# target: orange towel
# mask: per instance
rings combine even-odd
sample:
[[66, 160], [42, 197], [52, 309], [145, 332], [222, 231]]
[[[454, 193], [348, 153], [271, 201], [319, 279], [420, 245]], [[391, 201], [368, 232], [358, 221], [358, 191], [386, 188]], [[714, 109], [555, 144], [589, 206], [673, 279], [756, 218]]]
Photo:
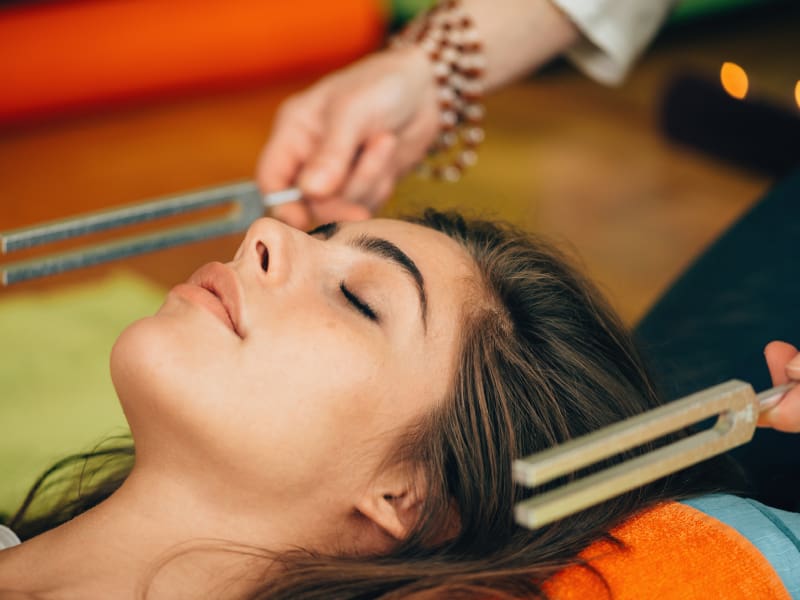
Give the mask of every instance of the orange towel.
[[250, 81], [272, 81], [276, 78], [333, 69], [375, 48], [383, 37], [385, 17], [380, 0], [199, 0], [74, 0], [27, 4], [0, 10], [0, 124], [44, 115], [191, 90], [209, 90]]
[[[610, 589], [613, 600], [685, 600], [697, 598], [735, 600], [790, 600], [789, 594], [775, 571], [761, 553], [744, 537], [727, 525], [691, 507], [677, 503], [666, 503], [630, 519], [612, 533], [627, 546], [623, 550], [605, 541], [597, 542], [580, 554], [603, 575]], [[569, 567], [546, 582], [545, 591], [552, 600], [591, 600], [609, 598], [609, 593], [597, 577], [582, 567]]]

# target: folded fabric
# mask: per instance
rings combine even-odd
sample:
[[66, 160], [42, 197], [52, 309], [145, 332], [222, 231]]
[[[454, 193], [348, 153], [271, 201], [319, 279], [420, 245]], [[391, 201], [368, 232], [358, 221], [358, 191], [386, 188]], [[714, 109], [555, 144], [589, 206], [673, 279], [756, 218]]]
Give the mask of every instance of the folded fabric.
[[0, 347], [0, 512], [10, 513], [15, 510], [38, 475], [58, 460], [72, 453], [90, 450], [105, 438], [128, 431], [110, 379], [108, 363], [111, 349], [116, 337], [131, 322], [154, 313], [163, 300], [164, 290], [138, 275], [116, 270], [103, 279], [93, 279], [77, 285], [52, 287], [46, 293], [36, 292], [14, 293], [0, 297], [0, 327], [3, 343]]
[[545, 590], [551, 600], [582, 600], [589, 599], [638, 600], [652, 598], [663, 600], [684, 600], [692, 598], [723, 598], [727, 600], [790, 599], [790, 595], [778, 574], [766, 557], [744, 536], [728, 525], [688, 505], [672, 502], [659, 505], [630, 519], [611, 533], [625, 545], [621, 548], [607, 541], [596, 542], [580, 554], [598, 573], [581, 566], [568, 567], [545, 583]]
[[243, 84], [272, 82], [314, 72], [320, 73], [345, 64], [375, 48], [383, 38], [385, 18], [382, 3], [376, 0], [296, 0], [289, 2], [274, 0], [171, 0], [167, 2], [132, 2], [128, 0], [73, 0], [66, 2], [35, 2], [2, 9], [0, 28], [0, 125], [54, 115], [191, 92], [220, 90]]

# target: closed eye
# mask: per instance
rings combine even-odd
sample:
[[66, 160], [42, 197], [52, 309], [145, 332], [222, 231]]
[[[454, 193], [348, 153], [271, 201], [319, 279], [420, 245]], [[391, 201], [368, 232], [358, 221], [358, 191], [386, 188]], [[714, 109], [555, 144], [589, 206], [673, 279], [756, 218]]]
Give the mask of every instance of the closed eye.
[[370, 306], [349, 290], [343, 280], [339, 285], [341, 292], [350, 304], [357, 310], [370, 320], [377, 323], [379, 321], [378, 316]]

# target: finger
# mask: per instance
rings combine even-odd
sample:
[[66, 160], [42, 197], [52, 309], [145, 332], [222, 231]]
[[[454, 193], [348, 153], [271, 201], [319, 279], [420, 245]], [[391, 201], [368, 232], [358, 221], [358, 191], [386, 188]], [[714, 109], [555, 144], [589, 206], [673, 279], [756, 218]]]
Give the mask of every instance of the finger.
[[355, 105], [351, 104], [345, 108], [332, 110], [326, 118], [326, 122], [322, 132], [321, 142], [316, 152], [302, 169], [298, 177], [298, 184], [305, 194], [317, 197], [334, 195], [343, 185], [364, 139], [362, 132], [366, 125], [363, 119], [364, 112], [354, 110]]
[[315, 223], [342, 222], [367, 220], [371, 215], [369, 209], [363, 205], [351, 203], [341, 198], [332, 198], [325, 202], [310, 202], [309, 204], [312, 220]]
[[790, 380], [795, 380], [800, 381], [800, 354], [796, 354], [794, 358], [787, 363], [785, 371]]
[[288, 101], [278, 115], [272, 132], [258, 159], [256, 173], [257, 182], [264, 192], [276, 191], [293, 185], [299, 171], [312, 155], [319, 144], [319, 114], [314, 108], [314, 102]]
[[[767, 345], [764, 351], [766, 361], [774, 386], [786, 383], [792, 379], [799, 379], [797, 369], [800, 364], [800, 357], [795, 346], [781, 341], [773, 341]], [[758, 423], [759, 427], [770, 427], [780, 431], [791, 432], [800, 432], [800, 386], [786, 393], [777, 405], [759, 415]], [[795, 375], [791, 374], [794, 369]]]
[[377, 184], [375, 188], [373, 197], [371, 202], [367, 205], [373, 214], [377, 212], [386, 202], [390, 197], [395, 189], [396, 179], [395, 175], [393, 175], [386, 177]]
[[379, 204], [376, 200], [377, 184], [385, 178], [387, 174], [395, 172], [392, 162], [398, 141], [396, 136], [390, 133], [382, 133], [368, 140], [363, 149], [341, 195], [343, 197], [352, 203], [359, 203], [374, 208]]
[[312, 216], [307, 204], [301, 200], [300, 201], [292, 202], [275, 207], [270, 210], [270, 216], [282, 221], [295, 228], [305, 230], [310, 228], [312, 221]]
[[779, 431], [796, 433], [800, 431], [800, 387], [795, 387], [784, 395], [780, 402], [775, 406], [759, 415], [758, 425], [762, 427], [770, 427]]
[[[788, 382], [790, 378], [787, 374], [787, 365], [797, 358], [798, 354], [798, 350], [792, 345], [781, 341], [772, 341], [764, 348], [764, 354], [773, 384], [778, 385]], [[795, 368], [797, 368], [797, 361], [795, 361]]]
[[257, 166], [256, 177], [259, 186], [265, 193], [284, 189], [293, 185], [299, 172], [312, 153], [315, 142], [308, 133], [299, 128], [293, 129], [288, 125], [277, 130], [264, 148], [258, 160]]

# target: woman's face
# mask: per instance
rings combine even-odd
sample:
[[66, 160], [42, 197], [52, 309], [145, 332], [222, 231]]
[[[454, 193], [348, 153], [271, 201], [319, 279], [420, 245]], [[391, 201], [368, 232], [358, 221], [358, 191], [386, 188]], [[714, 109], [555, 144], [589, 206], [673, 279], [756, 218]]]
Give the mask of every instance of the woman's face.
[[457, 363], [458, 335], [464, 305], [473, 290], [475, 269], [465, 251], [447, 236], [424, 227], [389, 219], [325, 226], [308, 235], [268, 218], [253, 223], [232, 262], [206, 264], [185, 283], [172, 289], [157, 314], [133, 324], [119, 338], [112, 354], [112, 375], [137, 444], [137, 462], [173, 463], [184, 472], [202, 471], [209, 491], [289, 503], [315, 501], [346, 510], [371, 480], [404, 429], [445, 399]]

